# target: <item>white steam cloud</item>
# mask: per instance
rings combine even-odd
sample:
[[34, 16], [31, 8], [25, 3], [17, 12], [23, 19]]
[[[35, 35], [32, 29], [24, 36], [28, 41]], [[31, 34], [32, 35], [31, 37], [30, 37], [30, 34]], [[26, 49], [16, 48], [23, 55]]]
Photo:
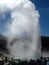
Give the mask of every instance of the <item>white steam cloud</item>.
[[26, 0], [1, 0], [0, 3], [2, 10], [4, 7], [5, 10], [3, 11], [5, 11], [9, 10], [11, 13], [11, 19], [9, 23], [8, 23], [6, 27], [7, 29], [6, 34], [9, 38], [8, 41], [8, 45], [7, 46], [9, 50], [10, 54], [13, 58], [21, 59], [25, 59], [23, 58], [28, 59], [36, 59], [40, 57], [41, 53], [41, 47], [40, 42], [41, 44], [40, 39], [40, 34], [39, 19], [39, 14], [35, 7], [34, 3], [30, 2], [32, 1]]

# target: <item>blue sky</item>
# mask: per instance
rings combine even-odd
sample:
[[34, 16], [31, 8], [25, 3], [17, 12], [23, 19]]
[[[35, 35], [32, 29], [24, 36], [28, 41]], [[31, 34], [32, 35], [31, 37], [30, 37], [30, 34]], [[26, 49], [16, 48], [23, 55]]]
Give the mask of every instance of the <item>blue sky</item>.
[[[49, 36], [49, 0], [30, 0], [35, 3], [36, 6], [36, 8], [39, 11], [39, 14], [40, 14], [40, 28], [41, 28], [41, 35], [43, 35], [43, 36]], [[2, 17], [0, 12], [0, 21], [2, 21], [2, 22], [0, 22], [0, 27], [2, 27], [0, 28], [0, 33], [2, 33], [2, 29], [4, 31], [4, 24], [5, 24], [5, 22], [3, 22], [3, 21], [7, 21], [10, 18], [10, 12], [9, 11], [8, 12], [5, 12], [6, 15], [6, 19], [4, 20], [4, 17], [3, 16]], [[3, 19], [1, 19], [3, 17]], [[8, 16], [7, 15], [8, 15]]]
[[39, 10], [40, 16], [40, 23], [41, 31], [41, 35], [45, 36], [49, 36], [49, 0], [30, 0], [35, 3], [37, 11], [38, 10]]

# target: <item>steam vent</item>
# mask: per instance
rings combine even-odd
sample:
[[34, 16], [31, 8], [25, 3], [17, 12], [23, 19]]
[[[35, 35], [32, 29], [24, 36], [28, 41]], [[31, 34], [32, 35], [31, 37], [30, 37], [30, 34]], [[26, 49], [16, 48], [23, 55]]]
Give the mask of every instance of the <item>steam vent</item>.
[[43, 41], [47, 39], [47, 37], [41, 37], [40, 32], [40, 28], [39, 21], [40, 23], [39, 17], [40, 19], [40, 14], [38, 10], [36, 8], [35, 4], [33, 3], [29, 0], [1, 0], [0, 3], [0, 11], [1, 11], [0, 15], [1, 15], [0, 19], [3, 23], [4, 20], [4, 24], [1, 26], [1, 30], [2, 34], [0, 36], [0, 53], [11, 57], [13, 58], [25, 60], [25, 59], [29, 60], [30, 59], [37, 59], [41, 57], [41, 56], [45, 56], [44, 55], [43, 49], [44, 51], [46, 47], [44, 45], [45, 42]]

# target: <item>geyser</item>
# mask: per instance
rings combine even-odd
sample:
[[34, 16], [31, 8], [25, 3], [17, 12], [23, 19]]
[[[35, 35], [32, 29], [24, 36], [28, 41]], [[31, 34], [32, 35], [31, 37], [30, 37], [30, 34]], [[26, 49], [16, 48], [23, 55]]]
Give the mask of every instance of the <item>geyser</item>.
[[29, 0], [9, 0], [5, 1], [7, 0], [3, 0], [1, 1], [0, 2], [1, 7], [2, 5], [1, 9], [2, 7], [3, 11], [8, 11], [6, 10], [10, 11], [11, 15], [11, 17], [10, 21], [6, 22], [6, 27], [5, 25], [6, 30], [5, 33], [6, 31], [6, 36], [8, 36], [8, 43], [7, 47], [11, 56], [14, 58], [21, 59], [36, 59], [40, 57], [41, 55], [41, 47], [40, 36], [40, 32], [39, 19], [40, 15], [39, 17], [39, 13], [36, 9], [34, 3], [33, 3]]

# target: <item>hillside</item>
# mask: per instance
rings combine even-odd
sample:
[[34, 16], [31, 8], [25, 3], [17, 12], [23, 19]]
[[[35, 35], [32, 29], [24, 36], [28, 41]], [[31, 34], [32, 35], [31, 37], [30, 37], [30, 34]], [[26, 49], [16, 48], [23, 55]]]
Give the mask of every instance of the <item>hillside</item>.
[[49, 37], [43, 36], [41, 37], [42, 47], [42, 51], [45, 50], [45, 51], [49, 51]]
[[7, 47], [6, 49], [7, 42], [7, 38], [5, 36], [1, 35], [0, 36], [0, 53], [5, 53], [3, 52], [7, 53]]

